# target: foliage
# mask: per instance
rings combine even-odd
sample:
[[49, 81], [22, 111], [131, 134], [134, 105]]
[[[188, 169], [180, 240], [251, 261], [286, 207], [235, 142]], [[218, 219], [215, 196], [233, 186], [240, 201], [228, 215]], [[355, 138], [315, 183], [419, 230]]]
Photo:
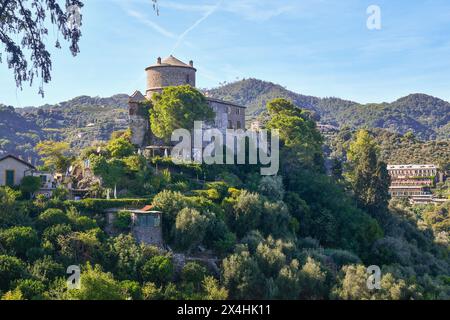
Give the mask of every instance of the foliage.
[[69, 149], [70, 147], [68, 143], [62, 142], [48, 141], [44, 141], [37, 144], [35, 148], [39, 155], [41, 156], [45, 166], [60, 173], [65, 173], [67, 169], [70, 165], [71, 160], [68, 155]]
[[125, 132], [114, 138], [109, 141], [107, 147], [106, 145], [106, 150], [109, 152], [112, 157], [117, 158], [123, 158], [132, 155], [135, 149], [131, 142], [130, 141], [131, 133], [129, 130]]
[[208, 225], [208, 218], [195, 209], [185, 208], [178, 213], [176, 218], [175, 225], [175, 240], [178, 247], [185, 250], [191, 250], [203, 241]]
[[20, 188], [23, 193], [28, 194], [29, 194], [30, 198], [33, 198], [35, 193], [36, 192], [40, 189], [41, 185], [41, 179], [38, 177], [31, 176], [27, 176], [22, 179]]
[[145, 263], [142, 267], [141, 272], [141, 276], [144, 281], [152, 282], [159, 285], [169, 282], [173, 278], [174, 272], [174, 267], [172, 262], [170, 258], [165, 256], [154, 256]]
[[14, 227], [7, 229], [0, 231], [0, 243], [7, 251], [13, 255], [24, 257], [28, 249], [32, 248], [38, 245], [39, 241], [38, 236], [35, 230], [30, 227]]
[[131, 223], [132, 222], [131, 213], [128, 211], [119, 211], [115, 216], [113, 226], [114, 224], [114, 227], [121, 231], [126, 231], [130, 229]]
[[68, 295], [69, 299], [80, 300], [122, 300], [126, 298], [122, 290], [120, 283], [115, 280], [112, 274], [103, 272], [99, 264], [93, 267], [89, 264], [87, 264], [81, 274], [80, 283], [82, 287], [78, 290], [72, 290], [68, 291]]
[[180, 128], [190, 130], [194, 128], [194, 121], [209, 121], [214, 119], [214, 113], [207, 103], [206, 99], [200, 92], [188, 85], [185, 86], [171, 87], [164, 88], [162, 94], [155, 94], [153, 98], [153, 107], [150, 111], [151, 127], [152, 132], [156, 136], [165, 140], [170, 140], [173, 131]]
[[375, 217], [386, 214], [388, 202], [390, 197], [388, 191], [390, 183], [390, 178], [385, 163], [377, 161], [377, 149], [375, 143], [366, 130], [360, 130], [356, 136], [356, 140], [351, 144], [347, 155], [349, 162], [348, 179], [359, 203], [360, 207], [365, 209]]
[[[7, 57], [8, 67], [13, 69], [17, 87], [22, 88], [22, 82], [30, 82], [31, 86], [35, 77], [41, 77], [41, 84], [38, 91], [43, 95], [43, 83], [48, 83], [51, 79], [51, 72], [52, 64], [49, 52], [46, 45], [46, 40], [48, 33], [48, 24], [49, 22], [54, 26], [54, 30], [70, 43], [70, 52], [75, 56], [79, 51], [78, 43], [81, 36], [80, 25], [81, 27], [81, 14], [77, 26], [67, 23], [72, 13], [69, 8], [77, 7], [79, 10], [83, 6], [83, 2], [78, 0], [71, 0], [66, 3], [66, 10], [58, 3], [54, 1], [49, 2], [40, 0], [34, 0], [30, 3], [19, 0], [7, 0], [2, 2], [0, 9], [0, 16], [2, 19], [2, 24], [0, 30], [0, 41], [3, 43]], [[56, 48], [61, 48], [58, 35], [56, 42]], [[24, 56], [29, 53], [29, 57]]]
[[25, 267], [25, 263], [16, 257], [4, 255], [0, 255], [0, 290], [4, 291], [9, 288], [12, 281], [20, 279], [24, 276], [26, 272]]

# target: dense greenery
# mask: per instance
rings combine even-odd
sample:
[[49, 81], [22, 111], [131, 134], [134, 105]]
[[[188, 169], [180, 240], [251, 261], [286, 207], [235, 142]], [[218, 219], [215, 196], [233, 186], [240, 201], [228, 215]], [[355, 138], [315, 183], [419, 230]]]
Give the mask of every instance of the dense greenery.
[[[323, 140], [316, 128], [314, 115], [286, 100], [276, 99], [267, 104], [267, 116], [263, 125], [280, 133], [280, 171], [278, 176], [262, 177], [256, 165], [223, 166], [189, 165], [175, 165], [166, 159], [157, 158], [147, 159], [131, 151], [128, 132], [116, 133], [100, 150], [89, 148], [80, 153], [78, 161], [89, 159], [94, 173], [102, 179], [100, 189], [116, 189], [118, 200], [89, 199], [69, 202], [62, 193], [49, 200], [39, 196], [32, 200], [18, 191], [7, 188], [0, 189], [0, 289], [3, 299], [340, 299], [450, 299], [449, 224], [449, 204], [438, 207], [412, 207], [406, 203], [395, 201], [388, 203], [386, 169], [373, 137], [365, 130], [350, 134], [342, 153], [343, 166], [335, 166], [333, 177], [326, 174]], [[162, 227], [165, 249], [137, 243], [130, 229], [130, 214], [125, 210], [118, 213], [113, 232], [108, 226], [104, 211], [108, 208], [140, 207], [151, 203], [153, 209], [162, 211]], [[81, 289], [67, 289], [65, 272], [68, 265], [80, 265], [82, 269]], [[377, 264], [382, 269], [381, 290], [368, 290], [366, 267]]]
[[174, 130], [180, 128], [188, 130], [194, 129], [194, 121], [201, 121], [208, 122], [214, 119], [214, 112], [209, 106], [205, 97], [200, 92], [188, 85], [164, 88], [161, 94], [155, 93], [152, 98], [153, 102], [153, 106], [150, 110], [151, 126], [151, 130], [156, 137], [169, 141]]

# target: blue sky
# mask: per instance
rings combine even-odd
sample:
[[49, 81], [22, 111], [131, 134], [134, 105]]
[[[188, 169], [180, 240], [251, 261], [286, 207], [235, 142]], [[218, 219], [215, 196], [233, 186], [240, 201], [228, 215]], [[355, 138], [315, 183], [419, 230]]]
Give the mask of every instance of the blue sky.
[[[193, 60], [198, 69], [197, 80], [198, 87], [207, 88], [218, 86], [220, 82], [252, 77], [275, 82], [299, 93], [323, 97], [334, 96], [365, 103], [372, 102], [392, 101], [407, 94], [421, 92], [450, 100], [450, 1], [446, 0], [369, 0], [159, 0], [160, 15], [156, 16], [149, 0], [88, 0], [82, 11], [83, 17], [81, 53], [74, 59], [63, 43], [63, 50], [52, 49], [53, 66], [52, 81], [45, 86], [45, 98], [40, 98], [37, 87], [25, 85], [23, 91], [16, 89], [12, 74], [5, 64], [0, 64], [0, 102], [18, 107], [60, 102], [79, 95], [108, 96], [118, 93], [131, 93], [136, 89], [145, 90], [145, 67], [154, 63], [157, 57], [172, 54], [185, 61]], [[381, 8], [382, 30], [368, 30], [366, 26], [368, 16], [366, 12], [368, 5], [377, 5]], [[52, 47], [55, 39], [51, 28], [48, 39]]]

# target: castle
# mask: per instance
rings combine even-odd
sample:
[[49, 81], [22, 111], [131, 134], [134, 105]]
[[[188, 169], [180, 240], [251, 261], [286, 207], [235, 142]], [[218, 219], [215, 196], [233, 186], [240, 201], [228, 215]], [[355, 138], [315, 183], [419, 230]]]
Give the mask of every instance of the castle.
[[[158, 58], [155, 64], [148, 67], [145, 70], [147, 74], [147, 86], [144, 96], [140, 91], [136, 91], [130, 96], [129, 103], [129, 124], [132, 134], [132, 143], [140, 148], [156, 148], [161, 147], [162, 142], [157, 140], [151, 133], [151, 125], [149, 117], [148, 109], [143, 108], [143, 103], [151, 99], [154, 93], [160, 93], [165, 87], [174, 86], [189, 85], [195, 88], [196, 82], [196, 69], [192, 60], [187, 64], [179, 60], [171, 55], [165, 59]], [[238, 104], [208, 97], [206, 98], [209, 105], [215, 113], [215, 117], [213, 126], [225, 133], [227, 129], [245, 129], [245, 107]], [[198, 119], [199, 121], [204, 119]]]

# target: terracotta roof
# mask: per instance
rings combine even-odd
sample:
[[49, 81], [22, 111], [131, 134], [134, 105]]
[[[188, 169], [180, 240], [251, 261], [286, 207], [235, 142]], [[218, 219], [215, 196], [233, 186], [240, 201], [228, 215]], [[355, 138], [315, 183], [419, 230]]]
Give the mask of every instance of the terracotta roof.
[[191, 66], [185, 63], [171, 55], [170, 56], [162, 60], [162, 64], [166, 64], [170, 65], [175, 66], [192, 67]]
[[5, 156], [1, 158], [0, 157], [0, 162], [8, 158], [12, 158], [19, 162], [20, 162], [25, 165], [33, 169], [36, 169], [35, 166], [34, 166], [30, 163], [13, 155], [9, 155], [11, 154]]
[[132, 102], [140, 102], [144, 100], [145, 100], [145, 96], [139, 91], [137, 90], [129, 97], [129, 101]]
[[152, 205], [147, 205], [141, 209], [139, 210], [142, 211], [150, 211], [154, 208], [153, 207]]
[[150, 68], [158, 67], [171, 66], [187, 68], [195, 69], [194, 67], [188, 64], [187, 64], [171, 55], [170, 56], [166, 58], [161, 60], [161, 64], [158, 63], [147, 68], [146, 70]]

